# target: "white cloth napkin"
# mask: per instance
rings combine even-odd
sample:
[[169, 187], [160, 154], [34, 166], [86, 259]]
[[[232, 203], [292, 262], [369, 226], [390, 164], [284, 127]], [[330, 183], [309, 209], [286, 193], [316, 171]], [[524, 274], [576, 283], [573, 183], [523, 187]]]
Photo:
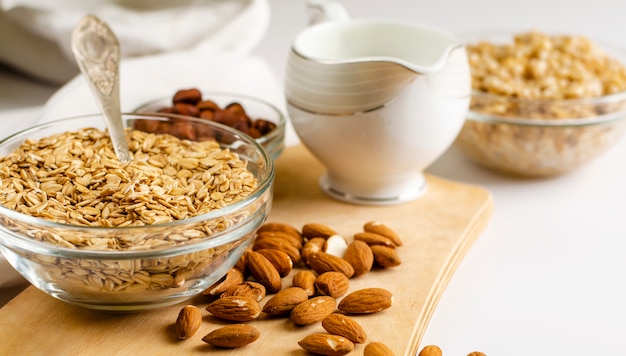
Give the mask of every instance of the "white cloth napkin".
[[[29, 75], [44, 80], [65, 84], [46, 103], [40, 116], [20, 123], [22, 129], [37, 123], [76, 115], [96, 113], [98, 107], [84, 79], [79, 73], [69, 49], [70, 34], [76, 22], [87, 13], [93, 13], [108, 23], [119, 39], [123, 58], [120, 65], [120, 88], [122, 111], [130, 111], [149, 100], [172, 95], [179, 88], [197, 87], [205, 91], [218, 91], [235, 92], [265, 99], [283, 109], [282, 90], [274, 74], [264, 60], [249, 54], [265, 35], [269, 21], [269, 6], [265, 0], [93, 0], [0, 0], [0, 61]], [[26, 281], [0, 256], [0, 290]], [[2, 132], [3, 137], [10, 133]]]
[[0, 61], [31, 76], [56, 83], [64, 83], [78, 73], [70, 48], [71, 33], [77, 22], [88, 13], [96, 15], [109, 25], [120, 41], [122, 56], [128, 57], [195, 48], [219, 52], [225, 50], [241, 53], [249, 53], [263, 37], [269, 23], [269, 6], [266, 0], [123, 0], [0, 0]]

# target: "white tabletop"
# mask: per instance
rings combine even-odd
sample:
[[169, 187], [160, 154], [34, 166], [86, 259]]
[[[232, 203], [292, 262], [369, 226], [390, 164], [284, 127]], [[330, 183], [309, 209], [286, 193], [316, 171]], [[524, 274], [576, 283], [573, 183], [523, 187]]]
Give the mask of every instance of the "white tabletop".
[[[453, 148], [429, 168], [429, 172], [439, 176], [485, 187], [494, 194], [495, 210], [491, 223], [470, 250], [453, 277], [436, 309], [423, 340], [423, 344], [438, 344], [448, 356], [462, 356], [477, 350], [490, 355], [626, 355], [626, 289], [625, 285], [626, 263], [622, 251], [626, 249], [626, 138], [609, 151], [591, 163], [569, 174], [552, 179], [524, 180], [501, 176], [475, 166]], [[495, 28], [511, 28], [553, 30], [570, 33], [582, 33], [603, 41], [626, 47], [626, 3], [612, 0], [579, 1], [551, 0], [529, 0], [514, 2], [491, 0], [459, 1], [446, 0], [426, 2], [407, 0], [343, 0], [352, 17], [386, 17], [420, 22], [457, 32]], [[0, 67], [0, 130], [4, 134], [18, 122], [22, 124], [39, 114], [42, 106], [59, 87], [43, 85], [15, 75]], [[282, 79], [286, 55], [293, 35], [307, 23], [303, 0], [269, 0], [272, 7], [272, 22], [267, 34], [256, 53], [267, 61], [278, 77]]]

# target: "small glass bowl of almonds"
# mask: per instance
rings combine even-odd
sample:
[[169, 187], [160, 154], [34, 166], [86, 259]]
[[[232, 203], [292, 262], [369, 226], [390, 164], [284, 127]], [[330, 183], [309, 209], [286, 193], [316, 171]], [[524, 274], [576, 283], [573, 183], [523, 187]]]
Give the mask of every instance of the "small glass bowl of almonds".
[[480, 165], [500, 172], [527, 177], [550, 177], [568, 172], [595, 158], [620, 139], [626, 126], [626, 54], [608, 46], [602, 46], [582, 35], [570, 35], [548, 34], [535, 30], [526, 32], [479, 34], [465, 37], [472, 74], [472, 99], [466, 121], [454, 145]]
[[[116, 158], [101, 115], [91, 115], [60, 120], [35, 126], [0, 141], [0, 249], [11, 265], [36, 287], [60, 300], [91, 309], [123, 312], [153, 309], [181, 302], [198, 294], [221, 278], [238, 260], [253, 240], [256, 229], [265, 221], [271, 207], [274, 166], [271, 158], [255, 140], [233, 129], [212, 122], [174, 115], [123, 114], [132, 160], [123, 164]], [[147, 133], [144, 129], [158, 126], [169, 129], [167, 134]], [[192, 132], [195, 140], [184, 138]]]
[[151, 113], [170, 113], [199, 118], [220, 123], [238, 130], [254, 138], [270, 155], [274, 160], [278, 158], [284, 149], [286, 119], [282, 112], [272, 104], [262, 99], [239, 94], [221, 92], [203, 91], [197, 88], [184, 88], [173, 92], [172, 96], [155, 99], [136, 108], [134, 112]]

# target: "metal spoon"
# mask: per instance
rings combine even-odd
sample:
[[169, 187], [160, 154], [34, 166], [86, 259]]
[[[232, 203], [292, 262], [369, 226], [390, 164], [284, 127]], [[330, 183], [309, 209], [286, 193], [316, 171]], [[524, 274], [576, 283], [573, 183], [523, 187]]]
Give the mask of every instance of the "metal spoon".
[[122, 162], [130, 162], [130, 155], [125, 135], [120, 106], [119, 79], [120, 46], [117, 38], [105, 22], [92, 15], [86, 15], [74, 28], [71, 39], [71, 47], [76, 61], [82, 73], [86, 78], [97, 100], [104, 117], [117, 158]]

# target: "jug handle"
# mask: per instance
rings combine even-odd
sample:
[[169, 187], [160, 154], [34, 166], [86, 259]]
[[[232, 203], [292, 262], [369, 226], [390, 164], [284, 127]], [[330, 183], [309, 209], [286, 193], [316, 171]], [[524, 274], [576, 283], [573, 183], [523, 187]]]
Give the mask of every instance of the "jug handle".
[[307, 4], [309, 15], [309, 25], [312, 25], [329, 21], [344, 21], [350, 19], [348, 12], [342, 4], [334, 0], [308, 0]]

